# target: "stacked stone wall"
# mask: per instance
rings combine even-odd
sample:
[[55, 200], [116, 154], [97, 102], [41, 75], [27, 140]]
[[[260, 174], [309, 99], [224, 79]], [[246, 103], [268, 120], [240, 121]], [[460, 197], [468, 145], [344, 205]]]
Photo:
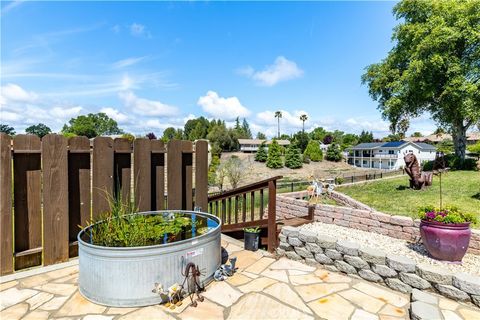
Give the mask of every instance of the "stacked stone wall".
[[363, 247], [356, 243], [343, 240], [338, 240], [330, 236], [319, 234], [305, 228], [287, 226], [282, 228], [279, 238], [280, 242], [277, 251], [279, 255], [298, 261], [302, 261], [310, 265], [320, 265], [324, 268], [331, 271], [338, 271], [357, 276], [369, 281], [383, 284], [395, 290], [406, 293], [410, 293], [415, 289], [423, 291], [434, 291], [446, 297], [459, 301], [470, 302], [480, 307], [480, 277], [464, 273], [458, 273], [452, 274], [447, 270], [425, 264], [419, 264], [407, 257], [399, 255], [387, 254], [380, 249], [375, 248]]
[[[391, 215], [376, 211], [365, 205], [365, 209], [359, 209], [352, 206], [352, 202], [350, 200], [343, 202], [351, 204], [349, 206], [340, 206], [321, 204], [316, 204], [314, 212], [314, 220], [319, 222], [337, 225], [380, 234], [396, 238], [413, 242], [417, 242], [420, 238], [420, 232], [419, 230], [420, 220], [404, 216]], [[306, 192], [296, 192], [277, 195], [277, 201], [276, 214], [278, 219], [306, 216], [308, 213], [309, 201], [303, 200], [306, 196]], [[469, 245], [468, 253], [473, 254], [480, 255], [480, 230], [473, 229], [471, 239]], [[334, 192], [333, 199], [338, 200], [338, 192]], [[344, 195], [342, 195], [356, 202], [359, 202]]]

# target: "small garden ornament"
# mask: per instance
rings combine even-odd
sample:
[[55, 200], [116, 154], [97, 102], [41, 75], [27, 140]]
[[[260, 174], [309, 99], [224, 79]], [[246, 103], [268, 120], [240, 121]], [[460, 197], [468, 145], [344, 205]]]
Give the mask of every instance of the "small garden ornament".
[[420, 166], [418, 160], [414, 154], [410, 152], [405, 154], [404, 158], [405, 166], [405, 170], [410, 178], [410, 188], [417, 190], [423, 189], [426, 187], [431, 186], [432, 182], [432, 172], [421, 172]]

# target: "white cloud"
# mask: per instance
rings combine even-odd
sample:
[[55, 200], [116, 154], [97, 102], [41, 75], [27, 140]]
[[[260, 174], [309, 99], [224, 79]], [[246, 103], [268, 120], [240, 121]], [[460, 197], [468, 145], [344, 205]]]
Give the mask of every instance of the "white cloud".
[[150, 38], [151, 36], [150, 32], [147, 29], [145, 25], [137, 23], [132, 23], [129, 27], [131, 35], [138, 37], [145, 37]]
[[20, 114], [15, 112], [5, 111], [1, 109], [0, 110], [0, 121], [5, 122], [14, 122], [18, 121], [22, 118]]
[[22, 103], [30, 102], [34, 102], [38, 97], [37, 93], [27, 91], [18, 85], [13, 83], [9, 83], [1, 87], [0, 102], [2, 104], [6, 104], [12, 102], [24, 102]]
[[359, 118], [350, 118], [345, 121], [345, 122], [349, 127], [357, 129], [375, 131], [387, 131], [389, 130], [389, 126], [387, 122], [380, 120], [371, 120]]
[[237, 73], [246, 76], [255, 80], [259, 84], [265, 86], [273, 86], [280, 82], [289, 80], [301, 77], [304, 73], [304, 71], [298, 67], [294, 61], [289, 60], [282, 56], [278, 56], [275, 60], [273, 64], [266, 66], [263, 70], [259, 71], [255, 71], [252, 67], [248, 66], [237, 70]]
[[146, 56], [141, 56], [143, 57], [133, 57], [120, 60], [112, 64], [112, 67], [115, 69], [125, 68], [126, 67], [131, 66], [140, 62], [146, 58]]
[[121, 30], [121, 29], [120, 25], [117, 24], [115, 25], [110, 29], [115, 33], [118, 34]]
[[102, 112], [106, 114], [111, 118], [113, 119], [119, 123], [123, 123], [127, 121], [128, 120], [128, 116], [126, 114], [122, 113], [116, 109], [109, 107], [105, 107], [100, 109], [100, 112]]
[[57, 118], [58, 119], [67, 119], [76, 116], [82, 111], [82, 107], [78, 106], [74, 107], [55, 107], [50, 110], [49, 109], [49, 114], [53, 117]]
[[146, 99], [138, 97], [131, 91], [124, 91], [119, 93], [119, 97], [124, 103], [127, 108], [131, 108], [133, 112], [141, 115], [150, 116], [170, 117], [175, 115], [179, 113], [179, 111], [176, 107], [165, 104], [159, 101], [151, 100]]
[[211, 116], [226, 120], [232, 120], [238, 117], [246, 117], [251, 113], [248, 109], [241, 104], [238, 98], [234, 96], [225, 98], [219, 96], [217, 92], [212, 91], [208, 91], [205, 96], [202, 96], [198, 99], [197, 104], [202, 107], [203, 110]]

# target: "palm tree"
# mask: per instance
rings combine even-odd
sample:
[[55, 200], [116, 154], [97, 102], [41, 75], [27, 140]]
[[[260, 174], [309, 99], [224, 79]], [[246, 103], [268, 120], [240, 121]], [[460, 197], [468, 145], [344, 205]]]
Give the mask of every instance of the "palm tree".
[[276, 111], [275, 114], [275, 116], [278, 120], [278, 140], [280, 137], [280, 129], [279, 122], [281, 117], [282, 119], [282, 112], [280, 111]]
[[302, 131], [304, 134], [304, 124], [307, 119], [308, 121], [308, 116], [306, 114], [302, 114], [300, 117], [300, 119], [302, 122]]

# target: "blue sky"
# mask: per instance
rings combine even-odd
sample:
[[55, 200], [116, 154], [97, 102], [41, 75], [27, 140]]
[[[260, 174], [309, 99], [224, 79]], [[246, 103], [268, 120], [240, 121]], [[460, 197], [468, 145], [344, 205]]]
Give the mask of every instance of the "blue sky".
[[[374, 131], [376, 136], [386, 135], [388, 130], [360, 78], [366, 66], [382, 59], [392, 47], [391, 32], [396, 23], [391, 12], [395, 2], [76, 2], [2, 2], [1, 29], [1, 81], [2, 89], [0, 122], [12, 125], [20, 132], [30, 124], [43, 122], [57, 132], [70, 117], [91, 112], [105, 112], [118, 121], [126, 131], [141, 134], [152, 131], [160, 134], [167, 126], [182, 127], [187, 119], [202, 115], [211, 118], [221, 118], [230, 123], [238, 116], [247, 118], [254, 132], [261, 131], [273, 136], [276, 131], [275, 110], [282, 110], [281, 131], [288, 133], [301, 129], [299, 114], [308, 114], [307, 130], [317, 126], [357, 133], [363, 129]], [[410, 131], [432, 132], [435, 126], [427, 117], [413, 121]]]

